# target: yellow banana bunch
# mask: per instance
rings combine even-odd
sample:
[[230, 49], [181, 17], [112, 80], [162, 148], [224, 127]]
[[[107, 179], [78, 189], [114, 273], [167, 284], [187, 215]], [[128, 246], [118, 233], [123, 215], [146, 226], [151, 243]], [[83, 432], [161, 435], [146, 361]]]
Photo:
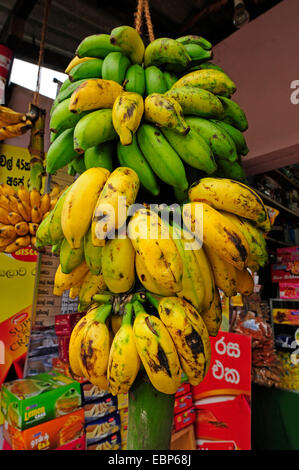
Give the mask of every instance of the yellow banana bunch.
[[173, 130], [181, 134], [185, 135], [189, 132], [190, 128], [185, 121], [182, 109], [179, 103], [173, 98], [160, 93], [153, 93], [146, 97], [144, 105], [144, 115], [145, 121], [150, 122], [160, 127], [165, 127]]
[[8, 125], [13, 125], [26, 122], [27, 119], [26, 114], [17, 112], [9, 108], [4, 106], [0, 106], [0, 127], [2, 127]]
[[68, 274], [64, 274], [61, 269], [61, 265], [59, 265], [56, 271], [54, 279], [54, 284], [53, 295], [61, 296], [63, 292], [69, 290], [71, 287], [76, 285], [84, 278], [88, 271], [88, 266], [84, 260], [81, 264]]
[[238, 293], [237, 286], [237, 270], [232, 264], [228, 262], [224, 259], [219, 257], [217, 253], [212, 249], [207, 246], [205, 248], [210, 264], [212, 268], [216, 287], [224, 292], [224, 293], [228, 297], [234, 296]]
[[84, 237], [90, 226], [93, 212], [99, 196], [111, 172], [103, 168], [90, 168], [80, 175], [72, 185], [67, 193], [63, 204], [61, 216], [61, 226], [65, 237], [72, 248], [79, 248]]
[[114, 231], [123, 227], [127, 219], [127, 209], [135, 202], [139, 189], [140, 183], [136, 172], [130, 168], [124, 167], [117, 167], [111, 174], [107, 180], [98, 198], [94, 208], [92, 220], [92, 241], [95, 246], [103, 246], [105, 238]]
[[113, 80], [95, 79], [88, 79], [76, 88], [71, 97], [69, 105], [69, 110], [74, 113], [81, 113], [84, 111], [90, 111], [92, 110], [112, 108], [116, 99], [123, 91], [122, 86]]
[[121, 238], [117, 237], [107, 241], [105, 245], [102, 249], [102, 272], [105, 283], [110, 291], [117, 294], [127, 292], [131, 290], [135, 281], [135, 251], [129, 237]]
[[154, 281], [163, 289], [170, 291], [174, 294], [182, 290], [183, 264], [181, 257], [175, 244], [169, 233], [169, 229], [155, 212], [143, 208], [135, 212], [128, 225], [128, 235], [131, 240], [136, 253], [141, 257], [146, 269], [150, 274]]
[[222, 319], [222, 307], [221, 300], [218, 288], [214, 288], [214, 295], [212, 303], [210, 307], [202, 312], [201, 311], [201, 316], [207, 328], [209, 335], [214, 337], [217, 336], [219, 330], [221, 325]]
[[106, 290], [106, 284], [102, 273], [98, 274], [93, 274], [89, 271], [84, 278], [79, 292], [79, 308], [78, 306], [79, 311], [83, 311], [87, 309], [92, 303], [94, 295], [101, 292]]
[[32, 121], [28, 119], [24, 122], [20, 122], [16, 124], [3, 124], [3, 122], [0, 128], [0, 139], [1, 141], [7, 139], [20, 136], [26, 133], [32, 126]]
[[162, 321], [158, 318], [145, 312], [142, 305], [138, 301], [134, 301], [133, 306], [136, 317], [134, 321], [133, 328], [135, 342], [138, 353], [150, 381], [155, 388], [159, 391], [166, 394], [175, 394], [181, 382], [181, 376], [182, 372], [176, 348], [171, 337]]
[[198, 385], [204, 378], [209, 368], [211, 360], [211, 348], [208, 331], [204, 322], [193, 306], [185, 300], [175, 297], [166, 297], [159, 300], [158, 307], [159, 316], [166, 327], [176, 347], [183, 370], [186, 374], [191, 385]]
[[124, 314], [120, 328], [115, 335], [110, 349], [107, 373], [108, 384], [109, 390], [112, 395], [116, 395], [122, 393], [127, 393], [134, 381], [138, 373], [141, 362], [136, 348], [132, 324], [132, 304], [128, 303], [125, 307]]
[[169, 296], [173, 294], [173, 292], [162, 287], [159, 282], [154, 279], [147, 269], [142, 257], [136, 251], [135, 256], [135, 265], [136, 273], [141, 283], [145, 288], [148, 291], [152, 293], [157, 294], [161, 296]]
[[113, 125], [120, 139], [121, 145], [131, 145], [134, 135], [138, 129], [143, 115], [144, 109], [143, 97], [139, 94], [134, 92], [124, 92], [115, 99], [112, 110], [112, 119]]

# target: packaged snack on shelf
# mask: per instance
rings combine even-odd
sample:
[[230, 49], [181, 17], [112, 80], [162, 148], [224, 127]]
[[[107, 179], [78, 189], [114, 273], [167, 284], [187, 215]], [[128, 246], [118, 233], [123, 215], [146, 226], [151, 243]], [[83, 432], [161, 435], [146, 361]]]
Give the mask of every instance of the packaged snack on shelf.
[[64, 362], [68, 362], [69, 360], [69, 348], [70, 336], [58, 336], [58, 349], [59, 359]]
[[66, 314], [60, 314], [55, 316], [55, 332], [57, 336], [70, 336], [73, 329], [75, 325], [80, 319], [83, 315], [81, 312], [74, 312], [76, 313]]
[[95, 442], [98, 440], [102, 439], [107, 436], [120, 431], [120, 420], [119, 413], [115, 411], [115, 413], [105, 416], [85, 425], [86, 433], [87, 445]]
[[299, 246], [292, 246], [290, 247], [277, 248], [276, 251], [276, 259], [278, 263], [290, 262], [295, 261], [299, 261]]
[[192, 394], [191, 392], [189, 393], [175, 398], [174, 409], [174, 414], [177, 414], [182, 412], [192, 407], [193, 405]]
[[176, 432], [186, 427], [195, 422], [195, 409], [192, 407], [185, 411], [174, 416], [174, 431]]
[[271, 279], [273, 283], [284, 281], [288, 281], [299, 282], [299, 261], [287, 261], [287, 262], [279, 264], [272, 264], [271, 267]]
[[62, 361], [59, 357], [55, 357], [53, 358], [52, 359], [52, 369], [58, 373], [62, 374], [75, 380], [78, 382], [83, 383], [87, 382], [87, 378], [81, 377], [76, 376], [71, 372], [69, 362]]
[[126, 442], [127, 441], [128, 427], [128, 423], [121, 423], [121, 430], [120, 428], [121, 440], [122, 442]]
[[82, 390], [83, 403], [85, 404], [99, 399], [99, 398], [104, 396], [109, 395], [109, 391], [103, 390], [99, 388], [95, 385], [89, 382], [86, 382], [81, 384], [83, 385], [81, 386]]
[[[21, 431], [5, 421], [3, 427], [3, 436], [8, 445], [14, 450], [47, 450], [60, 448], [80, 438], [84, 438], [84, 413], [82, 408], [67, 415], [51, 420], [30, 428]], [[85, 438], [81, 443], [85, 444]]]
[[1, 410], [5, 419], [8, 423], [19, 430], [23, 430], [52, 419], [72, 412], [81, 407], [82, 401], [80, 383], [54, 371], [51, 372], [37, 375], [23, 379], [18, 379], [14, 381], [5, 383], [2, 385]]
[[118, 408], [119, 410], [124, 408], [128, 408], [128, 394], [119, 394], [118, 396], [117, 394], [118, 404]]
[[289, 282], [285, 283], [283, 282], [279, 282], [279, 297], [282, 299], [290, 299], [299, 300], [299, 283], [295, 283]]
[[127, 424], [128, 422], [128, 408], [124, 408], [124, 409], [119, 410], [119, 412], [121, 424]]
[[116, 433], [111, 435], [105, 438], [88, 445], [86, 450], [109, 450], [111, 451], [116, 450], [120, 450], [122, 445], [121, 437], [119, 432]]
[[117, 398], [109, 394], [87, 404], [83, 405], [85, 417], [85, 422], [90, 422], [108, 414], [110, 414], [117, 410]]
[[180, 387], [178, 389], [175, 395], [175, 397], [178, 397], [185, 394], [189, 393], [191, 389], [190, 384], [185, 382], [186, 383], [182, 383]]

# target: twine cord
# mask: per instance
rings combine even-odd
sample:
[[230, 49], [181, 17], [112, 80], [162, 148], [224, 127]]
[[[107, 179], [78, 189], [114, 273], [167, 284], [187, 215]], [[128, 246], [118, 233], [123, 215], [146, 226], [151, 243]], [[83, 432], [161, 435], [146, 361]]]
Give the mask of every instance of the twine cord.
[[155, 39], [153, 26], [151, 18], [150, 10], [149, 5], [149, 0], [138, 0], [137, 4], [137, 8], [135, 14], [134, 13], [135, 23], [135, 28], [140, 35], [142, 33], [143, 19], [143, 14], [145, 17], [145, 19], [147, 27], [148, 35], [151, 43]]

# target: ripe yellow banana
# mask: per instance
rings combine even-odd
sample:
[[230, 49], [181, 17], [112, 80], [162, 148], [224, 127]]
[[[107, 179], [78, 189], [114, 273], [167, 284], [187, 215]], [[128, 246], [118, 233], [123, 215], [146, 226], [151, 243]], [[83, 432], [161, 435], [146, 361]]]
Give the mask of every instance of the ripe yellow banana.
[[6, 209], [0, 206], [0, 223], [8, 225], [12, 224], [11, 223], [9, 217], [9, 210]]
[[190, 201], [205, 201], [216, 209], [223, 210], [254, 221], [258, 225], [270, 219], [266, 208], [260, 196], [250, 187], [240, 182], [225, 178], [219, 178], [207, 177], [202, 179], [190, 188], [189, 193], [189, 197]]
[[54, 284], [53, 295], [61, 296], [64, 291], [69, 290], [73, 286], [79, 283], [83, 277], [87, 274], [88, 270], [88, 266], [86, 264], [84, 260], [78, 267], [74, 269], [71, 273], [67, 274], [62, 273], [60, 264], [58, 267], [55, 274], [54, 280]]
[[227, 297], [235, 296], [237, 293], [237, 270], [234, 266], [218, 256], [213, 250], [206, 246], [205, 248], [210, 264], [212, 268], [216, 285], [218, 289], [222, 290]]
[[194, 248], [193, 251], [195, 255], [201, 274], [202, 280], [203, 278], [205, 296], [204, 297], [202, 307], [202, 311], [209, 309], [212, 303], [214, 297], [215, 283], [213, 271], [208, 258], [203, 247], [198, 249]]
[[71, 96], [69, 107], [69, 111], [76, 113], [81, 113], [84, 111], [90, 111], [92, 110], [112, 108], [115, 100], [123, 91], [122, 86], [113, 80], [95, 79], [87, 79], [75, 90]]
[[245, 270], [236, 270], [237, 272], [237, 292], [243, 295], [247, 296], [252, 294], [254, 290], [254, 280], [252, 276], [247, 269], [243, 269]]
[[112, 110], [112, 121], [115, 129], [120, 139], [121, 145], [131, 145], [133, 138], [133, 136], [137, 131], [141, 121], [143, 115], [144, 109], [143, 97], [139, 94], [134, 92], [124, 92], [115, 99]]
[[79, 360], [80, 367], [83, 373], [83, 376], [87, 378], [91, 383], [95, 384], [99, 378], [106, 374], [108, 364], [110, 347], [110, 335], [108, 327], [105, 323], [111, 312], [112, 307], [111, 305], [103, 304], [95, 309], [95, 315], [93, 320], [86, 326], [84, 335], [81, 341], [81, 346]]
[[196, 235], [198, 220], [200, 216], [202, 223], [202, 234], [198, 235], [203, 237], [204, 246], [208, 246], [212, 250], [220, 257], [239, 269], [243, 269], [247, 265], [249, 252], [248, 244], [244, 236], [232, 222], [227, 219], [215, 209], [207, 204], [202, 202], [192, 202], [184, 205], [183, 210], [183, 216], [186, 226], [190, 229], [192, 233]]
[[1, 126], [18, 124], [19, 123], [24, 123], [27, 119], [26, 114], [17, 112], [9, 108], [4, 106], [0, 106], [0, 120]]
[[65, 238], [60, 245], [60, 262], [62, 273], [67, 274], [71, 273], [74, 269], [82, 263], [84, 259], [84, 254], [83, 239], [79, 248], [72, 248]]
[[194, 386], [199, 384], [208, 372], [211, 360], [211, 348], [208, 331], [204, 322], [192, 305], [183, 299], [172, 297], [164, 297], [158, 303], [158, 308], [159, 316], [166, 327], [176, 347], [182, 367], [188, 378], [189, 383]]
[[32, 127], [32, 123], [29, 119], [24, 122], [22, 122], [15, 124], [7, 125], [5, 124], [4, 126], [0, 127], [0, 140], [3, 140], [23, 135], [24, 134]]
[[150, 274], [154, 281], [163, 289], [170, 291], [174, 294], [182, 290], [183, 264], [181, 257], [175, 244], [169, 232], [169, 227], [164, 224], [158, 214], [145, 208], [135, 212], [128, 225], [128, 235], [131, 240], [136, 253], [139, 254], [146, 269]]
[[209, 309], [205, 310], [206, 311], [201, 312], [201, 316], [207, 328], [209, 335], [214, 337], [217, 336], [219, 330], [221, 325], [222, 319], [222, 307], [221, 300], [218, 288], [214, 288], [214, 296], [213, 301]]
[[85, 57], [79, 58], [78, 56], [74, 56], [72, 60], [69, 63], [65, 70], [65, 74], [69, 74], [72, 68], [79, 64], [89, 60], [90, 60], [94, 59], [90, 57]]
[[65, 198], [63, 205], [61, 217], [61, 225], [65, 237], [72, 248], [79, 248], [83, 239], [89, 228], [91, 221], [93, 212], [98, 198], [110, 174], [110, 173], [107, 169], [96, 167], [98, 168], [91, 168], [82, 173], [72, 185]]
[[78, 306], [79, 311], [83, 311], [87, 309], [92, 303], [94, 295], [106, 290], [107, 289], [105, 281], [102, 273], [98, 274], [93, 274], [89, 271], [84, 278], [80, 288], [79, 297], [79, 308]]
[[133, 325], [133, 329], [136, 347], [140, 358], [152, 385], [159, 391], [166, 394], [175, 394], [181, 382], [181, 377], [182, 371], [178, 355], [175, 346], [171, 337], [162, 321], [153, 315], [148, 315], [144, 310], [142, 305], [137, 301], [133, 302], [134, 311], [136, 316]]
[[144, 44], [140, 35], [136, 29], [129, 26], [120, 26], [115, 28], [111, 31], [110, 38], [111, 44], [120, 48], [123, 54], [128, 56], [132, 63], [142, 64], [144, 55], [145, 48]]
[[39, 191], [35, 188], [32, 188], [29, 194], [30, 196], [30, 202], [31, 208], [38, 207], [36, 208], [40, 208], [41, 199], [41, 195]]
[[151, 275], [147, 269], [143, 260], [141, 256], [136, 251], [135, 258], [135, 263], [136, 273], [141, 283], [145, 288], [149, 292], [162, 296], [168, 296], [172, 295], [172, 291], [165, 289], [157, 282], [155, 280]]
[[118, 294], [130, 291], [134, 285], [135, 281], [135, 251], [129, 237], [121, 238], [117, 237], [107, 241], [105, 245], [102, 249], [102, 272], [106, 285], [111, 292]]
[[40, 205], [40, 211], [42, 216], [50, 210], [51, 204], [51, 200], [50, 193], [46, 193], [41, 196]]
[[9, 240], [13, 238], [16, 238], [16, 235], [21, 235], [19, 232], [13, 225], [9, 225], [1, 224], [0, 227], [0, 239], [4, 240], [8, 240], [8, 244], [10, 242]]
[[100, 274], [102, 267], [102, 247], [98, 246], [94, 246], [92, 242], [92, 239], [91, 226], [86, 234], [85, 233], [84, 240], [84, 254], [85, 260], [92, 274]]
[[[12, 211], [13, 212], [9, 212], [7, 216], [10, 224], [14, 225], [22, 221], [23, 221], [22, 217], [19, 213]], [[0, 223], [2, 223], [1, 218], [0, 219]]]
[[[28, 234], [29, 230], [29, 225], [26, 221], [22, 221], [22, 222], [17, 223], [14, 228], [16, 233], [20, 236], [24, 236]], [[1, 233], [1, 228], [0, 231]]]
[[92, 220], [92, 241], [95, 246], [103, 246], [103, 240], [109, 235], [112, 239], [114, 231], [124, 226], [127, 218], [127, 210], [135, 201], [139, 190], [140, 184], [139, 179], [136, 172], [130, 168], [124, 167], [117, 167], [111, 174], [107, 180], [100, 195], [97, 200], [94, 210]]
[[109, 355], [109, 359], [107, 371], [107, 375], [109, 391], [114, 395], [122, 393], [128, 393], [138, 373], [141, 362], [136, 348], [132, 324], [132, 304], [128, 303], [125, 307], [122, 321], [120, 329], [116, 333], [113, 339]]
[[[0, 194], [4, 195], [8, 195], [15, 196], [16, 194], [15, 189], [6, 183], [0, 183]], [[17, 187], [20, 188], [20, 187], [21, 186]]]
[[211, 92], [216, 95], [229, 96], [233, 94], [236, 90], [236, 86], [234, 82], [223, 72], [219, 70], [213, 69], [201, 69], [189, 73], [185, 75], [176, 82], [172, 87], [172, 89], [179, 88], [183, 86], [188, 86], [201, 88]]
[[182, 108], [178, 102], [172, 97], [157, 93], [153, 93], [146, 97], [144, 105], [144, 115], [145, 121], [150, 122], [160, 127], [165, 127], [173, 130], [181, 134], [185, 135], [189, 132], [190, 128], [185, 121]]

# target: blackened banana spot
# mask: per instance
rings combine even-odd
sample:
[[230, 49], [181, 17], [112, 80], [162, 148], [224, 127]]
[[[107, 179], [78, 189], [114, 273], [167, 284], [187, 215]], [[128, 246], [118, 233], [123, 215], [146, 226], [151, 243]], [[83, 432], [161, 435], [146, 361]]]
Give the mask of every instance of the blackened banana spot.
[[134, 103], [128, 107], [126, 113], [124, 115], [124, 120], [130, 119], [130, 118], [133, 114], [136, 107], [136, 104]]
[[168, 376], [171, 377], [172, 377], [171, 371], [169, 365], [167, 357], [163, 349], [159, 343], [158, 345], [158, 350], [157, 357], [160, 364], [162, 368], [166, 370]]
[[203, 354], [204, 352], [204, 346], [201, 337], [196, 330], [192, 327], [192, 332], [188, 335], [185, 338], [186, 342], [188, 346], [191, 350], [193, 357], [197, 357], [199, 354]]
[[241, 257], [242, 261], [245, 261], [247, 258], [247, 253], [246, 249], [243, 244], [239, 236], [235, 232], [231, 232], [224, 227], [223, 229], [228, 236], [229, 238], [235, 245], [238, 250]]
[[169, 315], [171, 313], [171, 309], [165, 307], [165, 309], [164, 310], [167, 315]]

